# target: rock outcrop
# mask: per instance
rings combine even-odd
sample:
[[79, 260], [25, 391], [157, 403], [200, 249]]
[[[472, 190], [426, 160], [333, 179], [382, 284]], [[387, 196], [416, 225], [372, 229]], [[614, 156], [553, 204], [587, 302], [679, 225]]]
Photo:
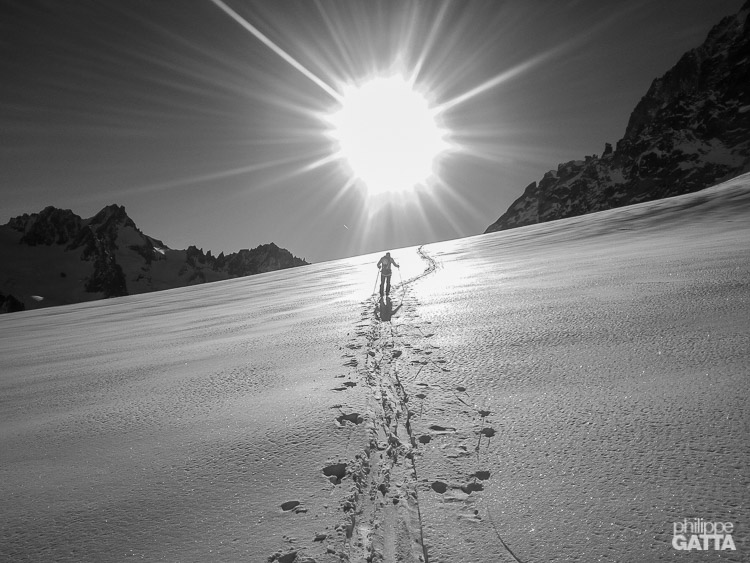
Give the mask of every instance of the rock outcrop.
[[491, 232], [573, 216], [696, 191], [750, 171], [750, 49], [749, 0], [736, 15], [725, 18], [711, 30], [703, 45], [685, 54], [672, 69], [654, 82], [631, 114], [625, 133], [614, 149], [607, 143], [601, 156], [595, 155], [558, 165], [557, 170], [548, 171], [539, 182], [533, 182], [496, 222], [484, 231]]
[[40, 212], [16, 217], [0, 228], [0, 259], [4, 265], [0, 281], [0, 313], [147, 292], [250, 275], [308, 264], [272, 243], [226, 255], [213, 256], [194, 246], [184, 250], [173, 250], [160, 241], [141, 232], [122, 206], [109, 205], [90, 219], [83, 219], [71, 211], [49, 207]]

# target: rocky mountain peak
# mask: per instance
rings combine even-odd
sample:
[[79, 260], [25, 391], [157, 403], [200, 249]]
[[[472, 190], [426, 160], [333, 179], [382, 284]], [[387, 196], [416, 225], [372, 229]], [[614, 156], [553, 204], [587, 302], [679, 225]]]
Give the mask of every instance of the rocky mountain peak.
[[0, 259], [3, 263], [5, 276], [0, 285], [0, 313], [101, 298], [122, 296], [244, 276], [308, 264], [272, 242], [250, 250], [244, 249], [226, 256], [222, 253], [217, 257], [194, 246], [184, 250], [173, 250], [160, 241], [141, 232], [122, 206], [109, 204], [90, 219], [83, 219], [69, 210], [47, 207], [40, 212], [16, 217], [0, 228], [4, 232], [0, 239]]
[[116, 204], [112, 204], [105, 207], [89, 220], [90, 225], [102, 225], [112, 223], [114, 223], [125, 226], [135, 226], [135, 224], [127, 214], [125, 207]]
[[20, 241], [31, 246], [40, 245], [67, 244], [78, 236], [82, 227], [82, 220], [69, 209], [59, 209], [49, 205], [39, 213], [27, 214], [11, 219], [8, 225], [13, 229], [24, 234]]
[[[747, 55], [748, 31], [747, 21], [749, 10], [746, 5], [738, 14], [726, 17], [710, 31], [704, 43], [700, 46], [685, 53], [673, 68], [661, 77], [654, 80], [646, 94], [637, 105], [632, 113], [624, 136], [625, 140], [632, 140], [642, 134], [644, 130], [667, 105], [688, 100], [692, 97], [702, 95], [714, 89], [724, 92], [733, 99], [750, 96], [750, 90], [746, 88], [747, 64], [744, 64], [743, 78], [737, 77], [736, 70], [743, 68], [742, 60], [737, 57]], [[737, 85], [743, 86], [737, 91]]]
[[618, 141], [614, 150], [607, 144], [601, 157], [594, 155], [559, 165], [557, 170], [548, 171], [539, 182], [532, 182], [502, 216], [484, 232], [490, 232], [558, 219], [696, 191], [750, 171], [750, 27], [748, 20], [750, 5], [749, 0], [737, 14], [723, 19], [711, 30], [703, 44], [682, 56], [673, 68], [655, 80], [632, 112], [623, 138]]

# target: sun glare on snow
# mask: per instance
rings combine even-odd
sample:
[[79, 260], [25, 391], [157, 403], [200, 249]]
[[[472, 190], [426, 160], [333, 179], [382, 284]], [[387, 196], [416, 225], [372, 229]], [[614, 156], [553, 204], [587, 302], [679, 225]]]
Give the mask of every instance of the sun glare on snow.
[[434, 175], [438, 157], [447, 147], [445, 133], [436, 123], [434, 114], [425, 98], [399, 75], [385, 78], [376, 78], [358, 87], [345, 87], [339, 109], [328, 118], [332, 126], [331, 135], [338, 144], [339, 153], [345, 160], [354, 176], [363, 182], [370, 193], [377, 194], [389, 192], [400, 193], [411, 191], [418, 185], [425, 183]]

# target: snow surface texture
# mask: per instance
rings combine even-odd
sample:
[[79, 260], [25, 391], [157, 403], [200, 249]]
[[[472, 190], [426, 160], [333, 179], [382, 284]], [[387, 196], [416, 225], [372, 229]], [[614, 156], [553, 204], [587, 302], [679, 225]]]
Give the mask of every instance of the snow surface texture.
[[[371, 297], [378, 254], [211, 284], [43, 310], [0, 316], [0, 561], [118, 561], [133, 557], [153, 561], [409, 562], [600, 561], [747, 560], [750, 547], [750, 439], [750, 174], [702, 192], [545, 224], [392, 252], [402, 268], [394, 271], [391, 302]], [[737, 551], [679, 553], [671, 547], [673, 522], [694, 517], [734, 523]]]

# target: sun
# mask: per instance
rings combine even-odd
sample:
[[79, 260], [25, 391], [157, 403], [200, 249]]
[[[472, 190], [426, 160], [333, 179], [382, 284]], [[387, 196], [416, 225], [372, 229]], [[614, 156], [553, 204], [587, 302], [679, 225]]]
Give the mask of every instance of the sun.
[[435, 113], [423, 95], [416, 90], [401, 75], [373, 78], [359, 87], [348, 86], [343, 89], [340, 106], [327, 118], [332, 127], [330, 135], [336, 142], [339, 156], [344, 159], [354, 177], [362, 181], [371, 194], [394, 193], [404, 194], [413, 190], [416, 186], [425, 184], [437, 174], [438, 157], [448, 148], [445, 131], [438, 126]]

